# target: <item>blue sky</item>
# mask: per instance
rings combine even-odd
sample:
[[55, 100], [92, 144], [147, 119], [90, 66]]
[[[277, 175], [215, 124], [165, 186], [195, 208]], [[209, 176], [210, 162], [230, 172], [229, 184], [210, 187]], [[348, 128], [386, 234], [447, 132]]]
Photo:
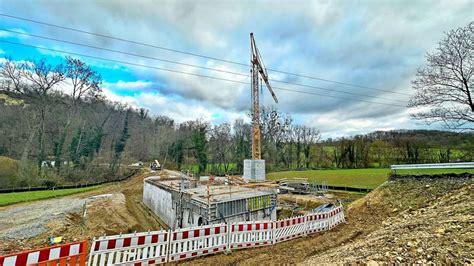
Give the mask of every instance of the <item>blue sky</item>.
[[[364, 95], [358, 96], [278, 83], [271, 84], [276, 87], [319, 93], [323, 96], [275, 90], [279, 100], [278, 109], [291, 115], [297, 123], [315, 126], [327, 137], [345, 136], [374, 131], [401, 128], [439, 128], [438, 124], [431, 127], [410, 119], [409, 114], [414, 111], [404, 107], [412, 93], [410, 82], [414, 77], [417, 68], [423, 66], [425, 53], [434, 50], [446, 31], [467, 25], [474, 18], [474, 1], [276, 1], [71, 1], [45, 1], [1, 0], [0, 13], [12, 15], [174, 49], [245, 63], [249, 62], [249, 33], [254, 32], [258, 47], [268, 68], [360, 85], [381, 90], [371, 90], [270, 72], [271, 78]], [[203, 118], [213, 123], [231, 122], [237, 118], [246, 118], [250, 105], [250, 86], [246, 85], [177, 74], [87, 58], [81, 58], [102, 74], [104, 95], [111, 100], [125, 102], [133, 106], [147, 108], [154, 115], [167, 115], [179, 122], [191, 119]], [[98, 37], [0, 16], [0, 28], [71, 41], [138, 54], [245, 74], [249, 73], [249, 68]], [[249, 78], [228, 74], [219, 73], [82, 47], [0, 31], [0, 40], [4, 40], [158, 67], [248, 82]], [[44, 58], [58, 63], [64, 55], [49, 51], [0, 43], [0, 56], [11, 56], [15, 61]], [[271, 96], [265, 90], [262, 96], [264, 105], [272, 104]], [[366, 101], [397, 104], [403, 107], [364, 102]], [[386, 90], [403, 94], [387, 93]]]

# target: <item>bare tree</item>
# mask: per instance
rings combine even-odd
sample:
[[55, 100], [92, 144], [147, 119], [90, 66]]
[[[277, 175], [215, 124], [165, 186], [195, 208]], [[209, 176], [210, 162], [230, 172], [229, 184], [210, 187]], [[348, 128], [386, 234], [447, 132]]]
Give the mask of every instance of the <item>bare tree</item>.
[[287, 138], [287, 134], [289, 134], [290, 127], [292, 120], [291, 116], [277, 111], [276, 107], [270, 106], [272, 107], [263, 107], [261, 110], [261, 115], [260, 120], [263, 140], [262, 141], [263, 151], [263, 155], [264, 159], [268, 162], [268, 165], [272, 165], [277, 166], [278, 162], [282, 160], [281, 158], [285, 156], [285, 150], [283, 149], [285, 145], [285, 141]]
[[[305, 126], [297, 125], [293, 126], [292, 126], [290, 131], [291, 137], [290, 146], [293, 142], [295, 145], [296, 149], [295, 153], [296, 157], [296, 168], [300, 168], [301, 166], [301, 153], [303, 149], [303, 141], [306, 128]], [[290, 147], [290, 152], [291, 150], [291, 145]]]
[[35, 103], [36, 108], [33, 119], [34, 119], [36, 126], [31, 132], [23, 152], [22, 161], [25, 161], [31, 148], [32, 142], [35, 134], [38, 133], [38, 144], [39, 146], [37, 159], [39, 168], [44, 157], [44, 139], [46, 116], [48, 105], [49, 96], [56, 85], [65, 79], [62, 65], [55, 65], [47, 64], [45, 60], [40, 60], [28, 62], [15, 62], [8, 58], [0, 66], [0, 77], [8, 82], [3, 82], [2, 91], [16, 93], [31, 103]]
[[100, 85], [102, 84], [101, 76], [88, 65], [84, 62], [78, 59], [70, 57], [66, 57], [65, 72], [66, 77], [69, 78], [72, 86], [72, 91], [71, 96], [74, 106], [77, 102], [77, 101], [83, 97], [94, 97], [101, 93]]
[[220, 125], [214, 125], [209, 132], [210, 137], [209, 144], [209, 150], [213, 161], [211, 167], [212, 171], [221, 174], [228, 174], [230, 167], [232, 150], [232, 142], [231, 125], [227, 123], [224, 123]]
[[305, 156], [305, 165], [307, 169], [309, 168], [311, 160], [311, 147], [313, 147], [316, 143], [320, 141], [321, 137], [319, 130], [316, 129], [311, 127], [303, 126], [302, 131], [303, 138], [302, 141], [304, 145], [303, 150], [303, 152]]
[[457, 129], [474, 129], [474, 101], [472, 93], [474, 69], [474, 22], [470, 22], [466, 27], [452, 30], [446, 34], [446, 38], [440, 42], [436, 52], [426, 54], [427, 64], [424, 68], [418, 69], [415, 80], [412, 83], [416, 93], [411, 99], [409, 105], [411, 107], [419, 107], [420, 111], [411, 116], [415, 118], [424, 120], [429, 124], [436, 122], [443, 122], [448, 128]]
[[67, 102], [68, 107], [68, 111], [66, 115], [66, 120], [59, 137], [55, 141], [55, 148], [54, 153], [57, 171], [60, 171], [62, 157], [64, 145], [66, 138], [69, 133], [73, 117], [76, 113], [78, 103], [81, 99], [89, 97], [95, 97], [99, 95], [101, 91], [100, 86], [102, 81], [100, 75], [84, 62], [78, 59], [70, 57], [66, 57], [66, 60], [64, 70], [64, 74], [66, 78], [66, 82], [69, 82], [72, 87], [71, 95], [65, 99], [71, 100]]

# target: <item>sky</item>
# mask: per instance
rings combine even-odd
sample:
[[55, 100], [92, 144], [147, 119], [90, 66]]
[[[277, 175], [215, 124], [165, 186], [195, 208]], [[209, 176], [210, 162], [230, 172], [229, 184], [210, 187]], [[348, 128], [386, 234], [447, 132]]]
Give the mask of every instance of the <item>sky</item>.
[[[275, 103], [266, 88], [262, 88], [261, 101], [264, 106], [272, 105], [282, 112], [292, 116], [295, 123], [315, 127], [321, 131], [323, 138], [348, 136], [380, 130], [403, 129], [440, 129], [441, 125], [428, 125], [410, 118], [410, 113], [417, 111], [406, 107], [413, 90], [411, 84], [417, 69], [424, 66], [426, 52], [433, 52], [448, 30], [466, 26], [474, 17], [474, 1], [449, 0], [445, 1], [364, 0], [360, 1], [220, 1], [216, 0], [190, 1], [120, 1], [0, 0], [0, 13], [151, 45], [186, 52], [187, 54], [61, 29], [0, 15], [0, 29], [52, 38], [140, 55], [149, 58], [138, 57], [3, 31], [0, 30], [0, 40], [36, 46], [41, 48], [29, 47], [0, 42], [0, 57], [10, 57], [14, 60], [27, 60], [44, 58], [53, 63], [60, 62], [66, 54], [40, 48], [57, 50], [121, 61], [114, 62], [76, 55], [94, 68], [103, 78], [103, 94], [110, 100], [148, 109], [151, 115], [166, 115], [179, 122], [201, 118], [214, 124], [230, 123], [239, 118], [247, 120], [251, 102], [250, 93], [249, 79], [250, 47], [249, 33], [254, 32], [257, 45], [267, 68], [315, 78], [310, 78], [268, 71], [271, 79], [311, 86], [300, 86], [271, 81], [279, 102]], [[155, 60], [156, 58], [237, 73], [241, 75], [213, 71]], [[169, 72], [157, 68], [166, 69], [236, 81], [240, 83]], [[198, 54], [244, 64], [238, 65], [190, 55]], [[319, 80], [332, 80], [357, 86]], [[286, 89], [308, 92], [298, 93]]]

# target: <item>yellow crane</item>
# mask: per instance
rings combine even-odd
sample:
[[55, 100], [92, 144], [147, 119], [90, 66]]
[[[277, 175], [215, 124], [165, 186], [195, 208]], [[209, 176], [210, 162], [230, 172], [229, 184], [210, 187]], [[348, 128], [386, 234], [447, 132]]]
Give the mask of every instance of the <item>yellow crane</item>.
[[259, 91], [258, 92], [259, 85], [259, 74], [266, 85], [276, 103], [278, 103], [276, 96], [270, 85], [268, 78], [268, 74], [255, 41], [253, 33], [250, 33], [251, 49], [251, 67], [252, 105], [252, 160], [261, 160], [261, 143], [260, 120]]

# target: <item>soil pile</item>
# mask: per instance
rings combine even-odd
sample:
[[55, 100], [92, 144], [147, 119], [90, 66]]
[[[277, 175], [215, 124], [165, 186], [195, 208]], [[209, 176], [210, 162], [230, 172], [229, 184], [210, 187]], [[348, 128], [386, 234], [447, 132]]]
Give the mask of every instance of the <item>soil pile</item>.
[[[361, 237], [344, 245], [322, 253], [306, 261], [311, 264], [326, 263], [373, 263], [411, 263], [424, 264], [428, 263], [445, 264], [474, 264], [474, 186], [471, 176], [461, 178], [441, 178], [431, 179], [421, 178], [397, 179], [386, 184], [380, 191], [391, 191], [379, 200], [392, 203], [387, 206], [393, 205], [392, 213], [397, 215], [390, 215], [382, 221], [380, 226], [368, 235]], [[364, 199], [358, 204], [370, 204], [370, 200]], [[362, 223], [361, 221], [351, 220], [350, 222]]]

